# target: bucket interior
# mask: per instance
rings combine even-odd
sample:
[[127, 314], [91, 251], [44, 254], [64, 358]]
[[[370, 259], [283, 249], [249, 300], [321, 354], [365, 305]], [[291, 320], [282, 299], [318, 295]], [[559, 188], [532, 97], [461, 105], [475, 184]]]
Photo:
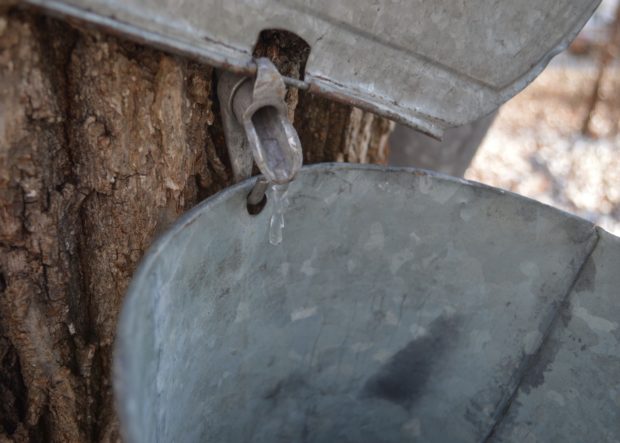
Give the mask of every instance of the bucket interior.
[[503, 408], [508, 404], [557, 317], [557, 312], [597, 241], [596, 229], [589, 223], [533, 201], [487, 187], [417, 172], [342, 166], [307, 167], [291, 185], [282, 243], [274, 247], [268, 241], [271, 200], [259, 215], [248, 215], [245, 201], [251, 182], [226, 190], [191, 211], [153, 246], [135, 277], [124, 308], [117, 340], [116, 391], [123, 425], [129, 441], [274, 442], [334, 442], [476, 441], [489, 437]]

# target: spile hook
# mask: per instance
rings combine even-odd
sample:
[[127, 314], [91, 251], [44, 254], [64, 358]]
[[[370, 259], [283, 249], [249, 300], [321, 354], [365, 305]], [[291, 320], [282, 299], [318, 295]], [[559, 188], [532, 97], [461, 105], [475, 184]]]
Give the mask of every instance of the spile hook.
[[[220, 74], [218, 84], [218, 96], [223, 106], [222, 113], [226, 140], [232, 165], [235, 183], [251, 176], [253, 160], [269, 183], [286, 184], [293, 180], [303, 163], [303, 157], [300, 140], [296, 131], [288, 117], [288, 109], [285, 101], [286, 87], [282, 77], [271, 61], [265, 58], [256, 59], [257, 75], [254, 81], [249, 78], [226, 72]], [[253, 199], [262, 199], [266, 188], [264, 181], [256, 184], [261, 187], [252, 192]]]

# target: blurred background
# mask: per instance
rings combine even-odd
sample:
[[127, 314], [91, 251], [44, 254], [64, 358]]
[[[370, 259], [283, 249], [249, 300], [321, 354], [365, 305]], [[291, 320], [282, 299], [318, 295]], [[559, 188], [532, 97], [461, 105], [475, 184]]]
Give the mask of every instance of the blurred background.
[[397, 126], [390, 141], [391, 154], [390, 163], [394, 165], [412, 165], [459, 176], [509, 190], [578, 215], [595, 223], [612, 233], [620, 236], [620, 0], [603, 0], [599, 9], [568, 50], [555, 58], [537, 79], [496, 113], [468, 126], [448, 131], [443, 142], [437, 142], [408, 128]]

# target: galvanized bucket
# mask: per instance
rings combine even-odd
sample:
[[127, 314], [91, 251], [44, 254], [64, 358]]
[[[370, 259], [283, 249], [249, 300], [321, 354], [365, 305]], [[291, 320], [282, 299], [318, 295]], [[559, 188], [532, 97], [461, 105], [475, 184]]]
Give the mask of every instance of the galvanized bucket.
[[302, 169], [289, 191], [283, 241], [275, 247], [267, 241], [272, 200], [257, 216], [248, 214], [245, 201], [254, 179], [223, 191], [186, 214], [148, 252], [129, 290], [120, 321], [116, 345], [115, 389], [122, 428], [127, 442], [329, 442], [616, 441], [620, 440], [620, 241], [588, 222], [523, 197], [473, 183], [420, 171], [351, 165], [321, 165]]

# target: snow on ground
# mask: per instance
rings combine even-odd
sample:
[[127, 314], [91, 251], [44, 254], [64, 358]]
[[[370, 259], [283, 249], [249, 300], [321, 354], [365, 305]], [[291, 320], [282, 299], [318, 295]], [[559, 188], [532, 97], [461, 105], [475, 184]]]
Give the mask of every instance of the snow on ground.
[[564, 54], [559, 57], [523, 92], [503, 106], [495, 122], [486, 137], [466, 175], [470, 179], [513, 191], [581, 216], [620, 236], [620, 65], [609, 70], [603, 83], [602, 99], [597, 109], [592, 125], [598, 137], [586, 137], [580, 133], [596, 75], [596, 62], [591, 58], [582, 59]]

